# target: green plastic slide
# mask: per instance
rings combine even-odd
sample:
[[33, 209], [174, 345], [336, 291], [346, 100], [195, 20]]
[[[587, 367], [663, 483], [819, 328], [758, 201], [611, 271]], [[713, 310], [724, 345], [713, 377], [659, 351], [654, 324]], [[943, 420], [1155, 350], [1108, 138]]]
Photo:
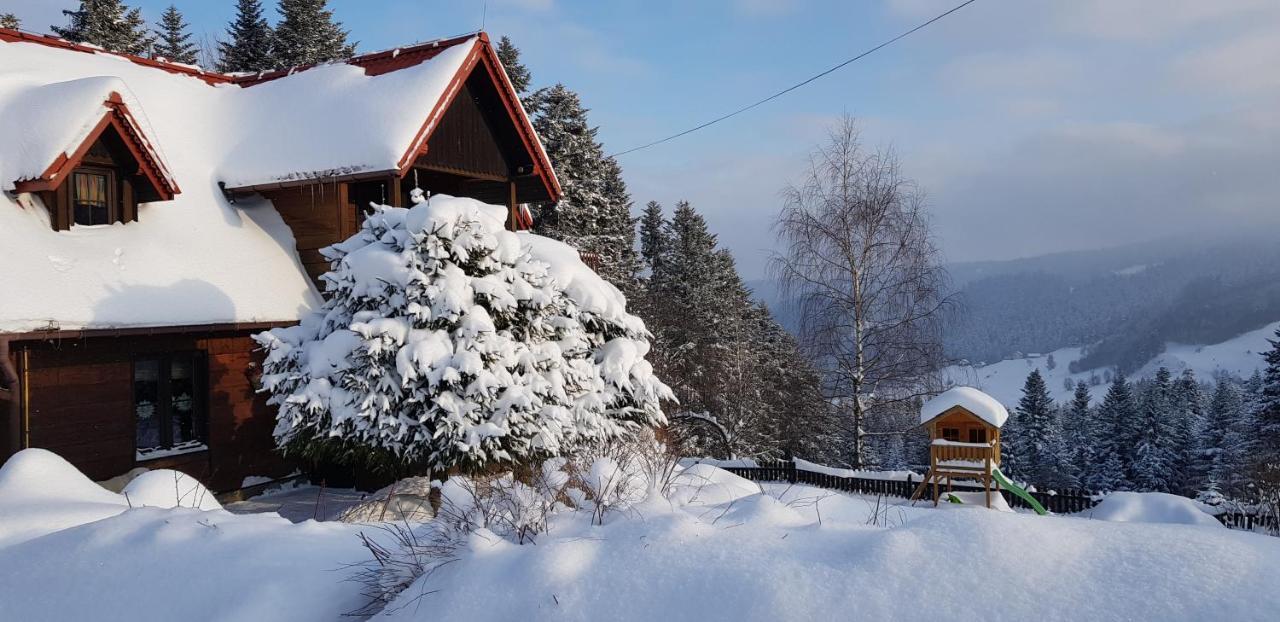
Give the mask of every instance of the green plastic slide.
[[1033, 510], [1039, 515], [1045, 515], [1048, 513], [1039, 502], [1025, 490], [1008, 479], [1005, 476], [998, 468], [993, 467], [992, 472], [992, 476], [997, 483], [1030, 504]]

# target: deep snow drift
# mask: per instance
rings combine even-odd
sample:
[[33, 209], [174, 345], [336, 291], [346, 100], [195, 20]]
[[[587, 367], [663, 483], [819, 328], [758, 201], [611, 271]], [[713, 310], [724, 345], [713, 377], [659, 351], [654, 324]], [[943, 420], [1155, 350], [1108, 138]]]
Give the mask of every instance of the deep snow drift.
[[[801, 485], [756, 484], [704, 463], [680, 470], [668, 494], [607, 516], [603, 526], [593, 525], [588, 511], [559, 513], [535, 544], [517, 545], [482, 530], [468, 538], [458, 560], [408, 588], [377, 620], [795, 620], [1044, 619], [1273, 620], [1280, 616], [1280, 594], [1273, 585], [1280, 568], [1280, 538], [1191, 525], [1134, 523], [1003, 513], [953, 504], [910, 506], [907, 502], [843, 495]], [[383, 534], [375, 527], [309, 521], [295, 525], [272, 514], [238, 516], [219, 510], [128, 508], [47, 452], [29, 449], [0, 470], [0, 620], [338, 620], [364, 604], [361, 585], [349, 581], [351, 564], [370, 559], [357, 534]], [[35, 507], [59, 525], [11, 539]]]
[[1196, 501], [1183, 497], [1166, 493], [1115, 492], [1108, 495], [1097, 506], [1082, 514], [1094, 519], [1121, 522], [1163, 523], [1197, 525], [1213, 528], [1224, 528], [1220, 522], [1200, 507]]

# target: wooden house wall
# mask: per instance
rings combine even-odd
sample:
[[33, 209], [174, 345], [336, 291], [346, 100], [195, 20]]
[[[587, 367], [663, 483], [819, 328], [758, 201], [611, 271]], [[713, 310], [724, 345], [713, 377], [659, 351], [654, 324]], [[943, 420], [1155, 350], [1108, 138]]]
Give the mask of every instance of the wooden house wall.
[[[273, 439], [274, 415], [263, 398], [254, 392], [251, 378], [260, 355], [255, 352], [256, 345], [246, 333], [221, 333], [189, 336], [109, 337], [21, 344], [30, 351], [27, 356], [29, 446], [48, 449], [62, 456], [95, 481], [121, 474], [137, 466], [178, 469], [204, 481], [213, 490], [237, 489], [245, 476], [253, 475], [283, 475], [289, 467], [275, 452]], [[132, 361], [147, 355], [199, 350], [206, 354], [208, 450], [138, 463], [135, 459], [135, 425], [132, 389]]]
[[329, 262], [320, 254], [320, 249], [347, 238], [356, 231], [356, 210], [347, 200], [348, 183], [331, 183], [290, 188], [264, 193], [292, 230], [301, 262], [309, 275], [318, 283], [319, 276], [329, 270]]

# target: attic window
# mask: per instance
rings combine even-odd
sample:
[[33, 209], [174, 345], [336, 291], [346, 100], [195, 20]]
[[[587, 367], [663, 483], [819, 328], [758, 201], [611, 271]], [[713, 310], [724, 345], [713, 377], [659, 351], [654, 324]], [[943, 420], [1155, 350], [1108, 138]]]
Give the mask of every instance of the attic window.
[[73, 221], [75, 225], [84, 225], [89, 226], [111, 224], [117, 220], [111, 194], [114, 187], [113, 173], [108, 169], [81, 169], [73, 173], [72, 188]]

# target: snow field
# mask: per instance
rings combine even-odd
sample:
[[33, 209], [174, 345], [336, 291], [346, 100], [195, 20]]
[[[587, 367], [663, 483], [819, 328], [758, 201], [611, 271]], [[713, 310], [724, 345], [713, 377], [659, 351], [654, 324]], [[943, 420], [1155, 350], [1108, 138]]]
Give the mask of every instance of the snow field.
[[[561, 510], [532, 544], [518, 545], [483, 528], [465, 537], [458, 558], [403, 591], [376, 620], [798, 620], [853, 619], [1122, 620], [1272, 620], [1280, 616], [1280, 594], [1272, 585], [1280, 567], [1280, 539], [1195, 525], [1112, 522], [1075, 517], [1043, 517], [949, 504], [938, 506], [839, 494], [802, 485], [753, 483], [705, 463], [678, 470], [666, 495], [655, 495], [606, 515], [601, 526], [590, 512]], [[49, 452], [28, 449], [0, 469], [0, 620], [338, 620], [365, 604], [361, 584], [349, 580], [353, 565], [370, 559], [357, 535], [386, 533], [368, 525], [288, 521], [273, 514], [234, 515], [220, 509], [129, 507]], [[1150, 519], [1162, 500], [1146, 494], [1122, 502]], [[616, 466], [597, 460], [584, 479], [598, 483], [613, 477]], [[172, 474], [148, 477], [173, 487]], [[39, 509], [40, 530], [27, 524]], [[139, 477], [143, 493], [156, 486]]]
[[888, 529], [869, 512], [875, 500], [832, 494], [803, 486], [768, 485], [764, 488], [703, 464], [691, 468], [666, 502], [649, 502], [596, 528], [574, 514], [560, 516], [535, 546], [519, 546], [489, 535], [472, 536], [465, 556], [409, 588], [375, 620], [437, 619], [500, 620], [682, 620], [963, 619], [1016, 620], [1205, 619], [1268, 620], [1280, 612], [1280, 595], [1265, 587], [1280, 565], [1280, 541], [1252, 535], [1183, 525], [1131, 524], [994, 512], [968, 506], [900, 506]]

